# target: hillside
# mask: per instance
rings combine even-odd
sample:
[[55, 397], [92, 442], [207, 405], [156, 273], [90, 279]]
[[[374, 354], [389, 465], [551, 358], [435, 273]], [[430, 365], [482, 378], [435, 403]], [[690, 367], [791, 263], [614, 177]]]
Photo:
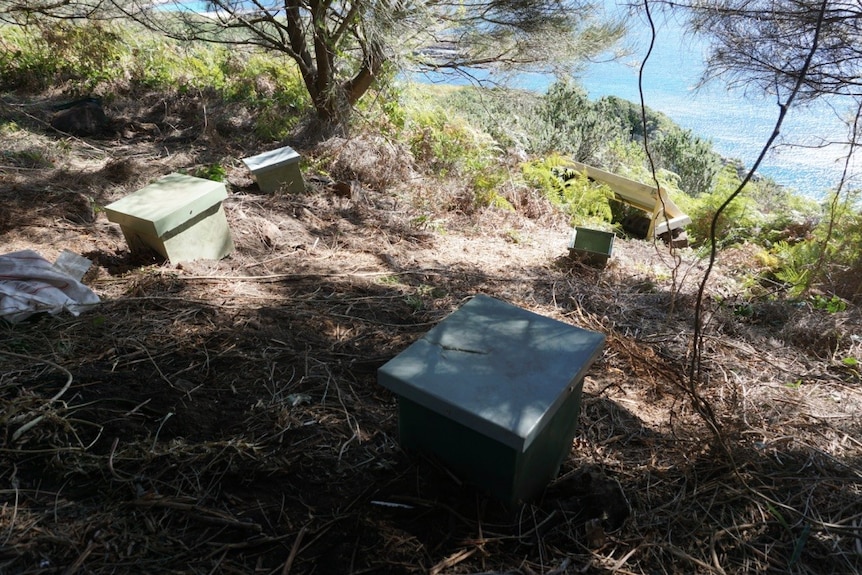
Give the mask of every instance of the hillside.
[[[49, 128], [50, 107], [61, 99], [49, 93], [33, 100], [4, 95], [0, 187], [0, 253], [33, 248], [52, 262], [66, 248], [94, 262], [85, 279], [103, 302], [86, 314], [39, 317], [16, 325], [0, 324], [0, 538], [0, 573], [343, 573], [430, 574], [697, 573], [849, 573], [862, 571], [862, 464], [860, 375], [850, 358], [860, 358], [860, 317], [854, 307], [837, 314], [765, 299], [741, 306], [742, 280], [755, 264], [747, 248], [723, 251], [708, 286], [701, 394], [716, 415], [717, 434], [693, 408], [686, 386], [695, 294], [706, 265], [692, 251], [618, 237], [613, 258], [604, 270], [583, 266], [566, 257], [567, 221], [540, 198], [524, 197], [518, 210], [468, 209], [382, 139], [362, 135], [298, 150], [308, 159], [306, 195], [262, 195], [239, 159], [278, 144], [251, 139], [243, 118], [202, 99], [153, 93], [110, 103], [114, 131], [101, 138], [75, 138]], [[479, 292], [607, 336], [607, 346], [586, 377], [579, 433], [559, 475], [540, 500], [509, 510], [452, 476], [439, 462], [398, 448], [395, 397], [376, 383], [376, 369]], [[224, 206], [237, 251], [223, 261], [176, 264], [132, 259], [120, 231], [99, 208], [172, 171], [194, 172], [220, 164], [231, 192]], [[382, 190], [374, 184], [384, 172], [394, 183]]]

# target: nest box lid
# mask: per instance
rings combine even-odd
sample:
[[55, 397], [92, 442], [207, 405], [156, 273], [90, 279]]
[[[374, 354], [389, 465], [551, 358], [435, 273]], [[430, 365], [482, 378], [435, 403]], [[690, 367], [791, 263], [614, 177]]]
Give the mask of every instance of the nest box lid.
[[378, 370], [378, 382], [395, 393], [513, 448], [524, 451], [542, 431], [569, 395], [573, 393], [602, 348], [606, 336], [545, 317], [484, 295], [477, 295]]
[[228, 196], [224, 183], [177, 173], [173, 173], [159, 179], [147, 186], [105, 207], [105, 211], [109, 221], [160, 237], [166, 233], [194, 220], [197, 216], [211, 210]]
[[262, 153], [257, 155], [242, 159], [243, 162], [252, 173], [257, 173], [275, 169], [286, 164], [294, 163], [300, 161], [300, 155], [290, 147], [284, 147]]

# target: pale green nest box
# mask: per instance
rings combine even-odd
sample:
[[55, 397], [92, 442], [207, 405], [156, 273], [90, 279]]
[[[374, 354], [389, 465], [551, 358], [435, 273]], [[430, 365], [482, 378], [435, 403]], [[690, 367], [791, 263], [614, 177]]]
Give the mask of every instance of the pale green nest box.
[[219, 260], [233, 251], [234, 246], [222, 204], [228, 193], [223, 183], [178, 173], [174, 173], [163, 177], [147, 186], [105, 207], [108, 220], [119, 224], [132, 254], [152, 250], [174, 263], [202, 259]]
[[291, 148], [287, 146], [262, 153], [242, 160], [245, 165], [253, 174], [261, 191], [271, 193], [282, 189], [290, 193], [302, 193], [305, 189], [304, 181], [299, 167], [300, 155]]

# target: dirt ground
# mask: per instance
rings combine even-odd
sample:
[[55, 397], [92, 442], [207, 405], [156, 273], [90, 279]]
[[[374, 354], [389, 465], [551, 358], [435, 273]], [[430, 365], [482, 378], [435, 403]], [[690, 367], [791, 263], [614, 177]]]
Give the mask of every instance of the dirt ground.
[[[269, 145], [251, 140], [236, 110], [217, 114], [195, 99], [177, 101], [154, 95], [110, 105], [114, 131], [98, 138], [77, 138], [49, 129], [51, 96], [27, 101], [5, 95], [0, 141], [0, 254], [31, 248], [52, 262], [66, 249], [94, 262], [84, 279], [102, 302], [82, 315], [42, 315], [14, 325], [0, 322], [0, 573], [400, 574], [729, 573], [862, 573], [862, 458], [860, 374], [850, 358], [860, 359], [861, 320], [855, 308], [835, 314], [767, 299], [744, 300], [742, 280], [755, 264], [750, 248], [723, 252], [708, 284], [698, 378], [693, 394], [689, 376], [695, 296], [706, 266], [695, 252], [619, 237], [607, 268], [589, 267], [567, 258], [568, 225], [536, 199], [517, 196], [519, 212], [466, 208], [451, 190], [434, 189], [380, 142], [338, 140], [300, 151], [308, 158], [306, 195], [262, 194], [239, 160]], [[572, 325], [606, 334], [606, 345], [585, 379], [579, 430], [559, 475], [537, 500], [507, 507], [449, 471], [443, 461], [399, 448], [396, 397], [377, 383], [376, 370], [476, 294], [482, 293]], [[214, 165], [225, 166], [229, 196], [224, 206], [236, 250], [224, 260], [173, 264], [131, 254], [119, 229], [99, 208], [168, 173]], [[369, 174], [398, 172], [398, 182], [380, 188]]]

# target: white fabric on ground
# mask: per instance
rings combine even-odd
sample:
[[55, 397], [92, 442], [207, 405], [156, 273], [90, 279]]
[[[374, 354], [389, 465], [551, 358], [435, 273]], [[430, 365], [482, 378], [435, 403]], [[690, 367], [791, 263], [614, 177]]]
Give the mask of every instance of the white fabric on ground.
[[25, 250], [0, 256], [0, 317], [12, 323], [20, 322], [36, 313], [43, 312], [57, 314], [65, 310], [76, 316], [83, 311], [99, 303], [99, 298], [93, 291], [73, 277], [61, 271], [33, 250]]

